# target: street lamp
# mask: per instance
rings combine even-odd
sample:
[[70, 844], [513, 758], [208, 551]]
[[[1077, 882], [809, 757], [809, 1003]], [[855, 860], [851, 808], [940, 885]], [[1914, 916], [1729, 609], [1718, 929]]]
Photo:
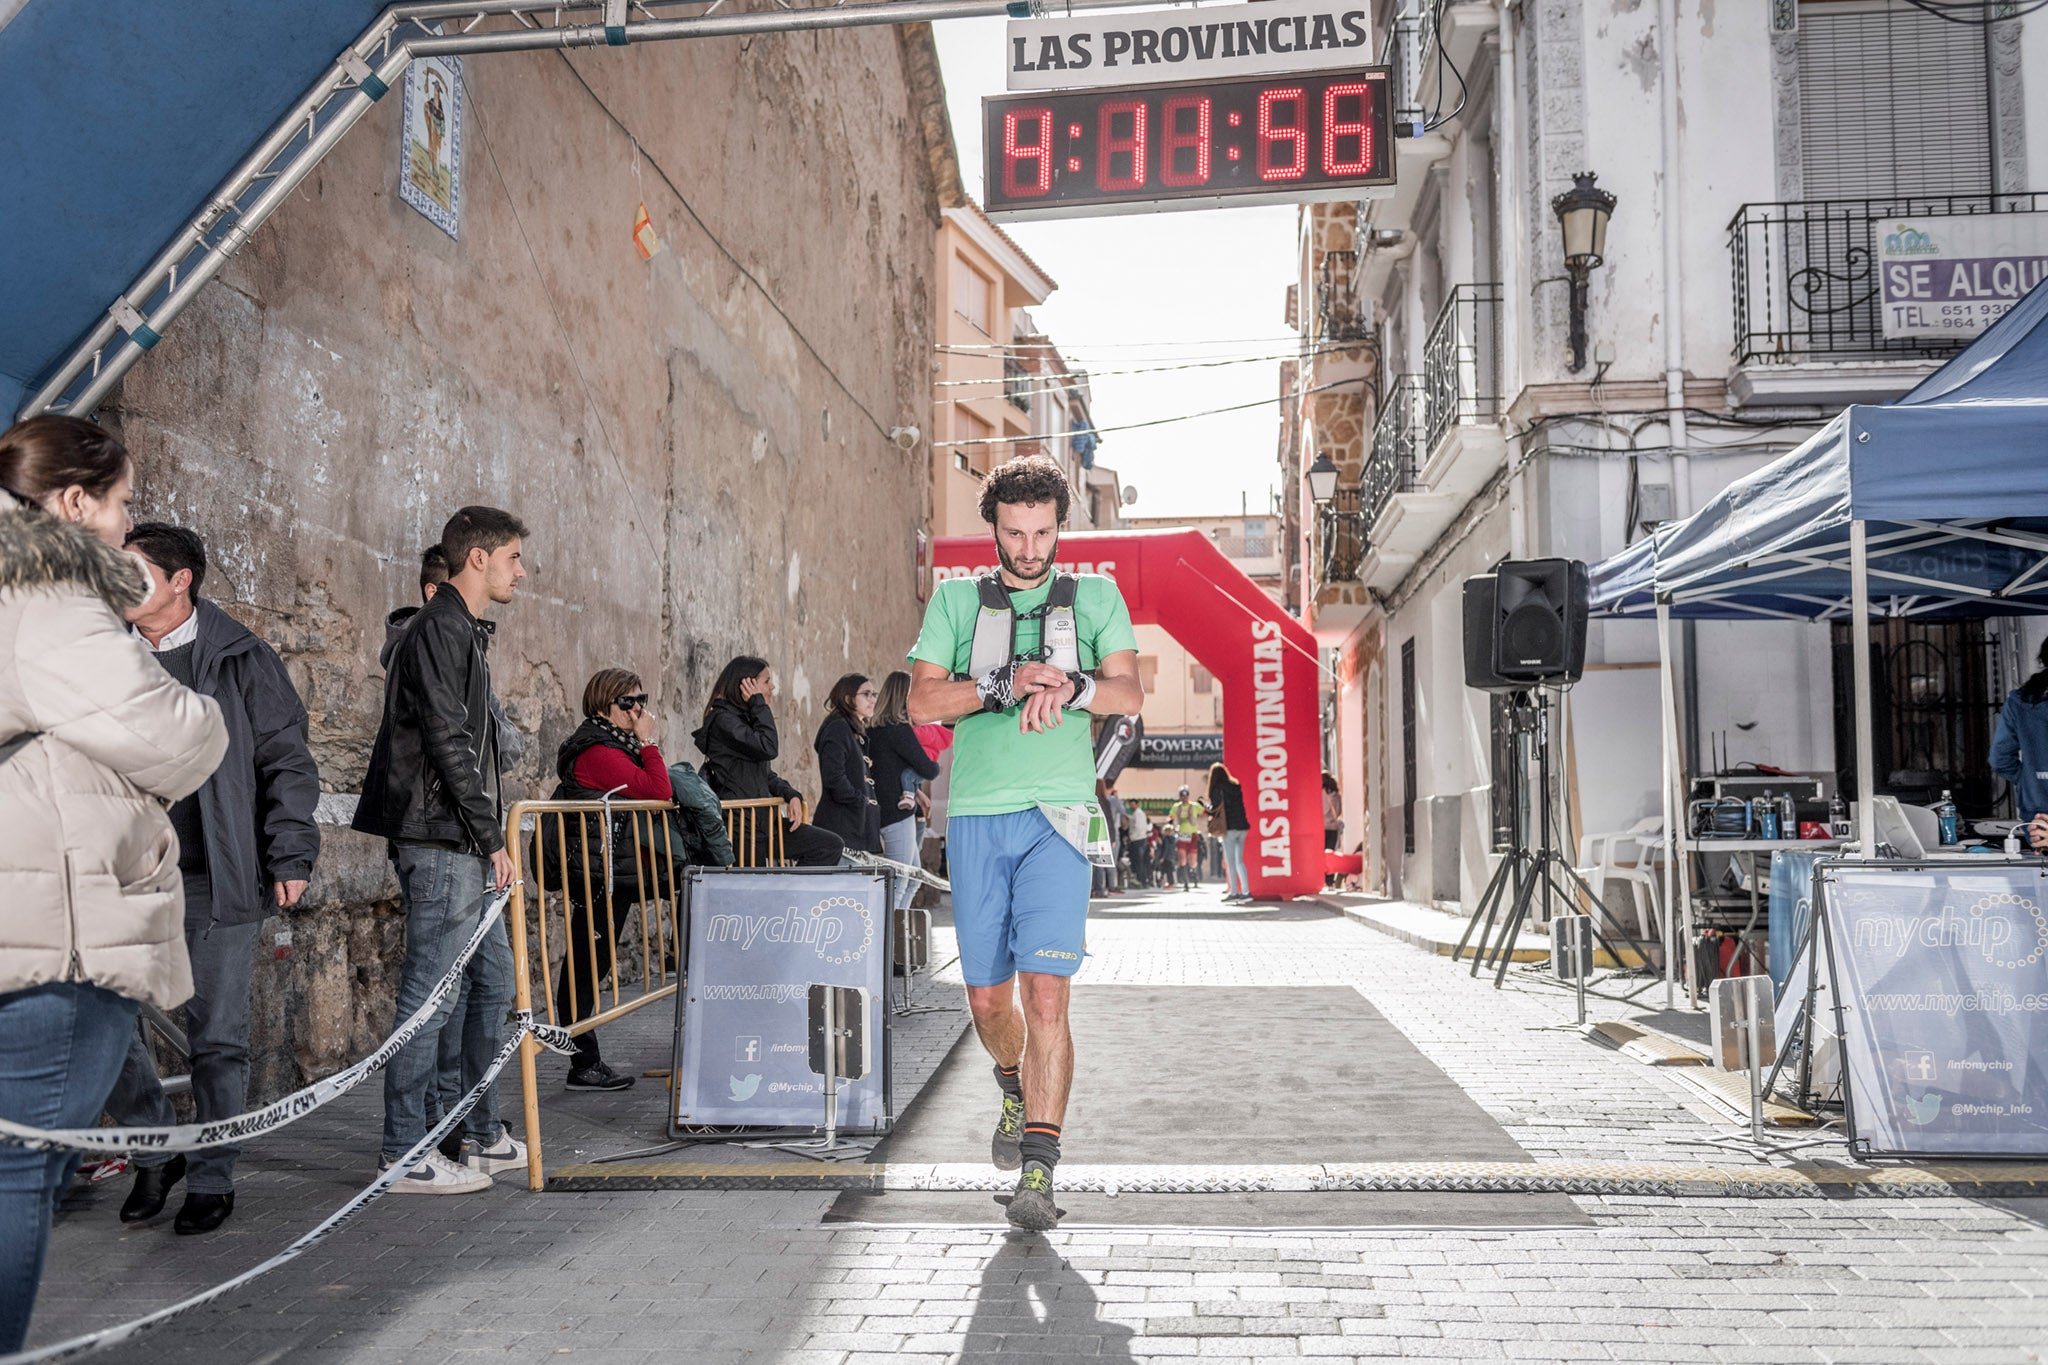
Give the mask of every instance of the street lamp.
[[1306, 472], [1313, 502], [1319, 505], [1326, 505], [1334, 500], [1340, 471], [1326, 452], [1320, 452]]
[[1570, 370], [1575, 373], [1585, 367], [1587, 288], [1590, 271], [1603, 263], [1608, 223], [1617, 201], [1614, 195], [1595, 186], [1596, 174], [1584, 172], [1573, 175], [1573, 188], [1552, 198], [1552, 207], [1562, 230], [1565, 263], [1570, 287]]

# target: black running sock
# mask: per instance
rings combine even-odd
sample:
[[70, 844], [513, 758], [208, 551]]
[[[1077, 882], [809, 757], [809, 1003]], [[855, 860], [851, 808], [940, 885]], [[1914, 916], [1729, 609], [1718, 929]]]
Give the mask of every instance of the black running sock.
[[1020, 1068], [1014, 1067], [1006, 1068], [998, 1064], [994, 1069], [1000, 1087], [1007, 1096], [1021, 1100], [1023, 1096]]
[[1051, 1169], [1056, 1166], [1061, 1154], [1061, 1129], [1059, 1125], [1027, 1119], [1020, 1142], [1022, 1160], [1027, 1163], [1036, 1161]]

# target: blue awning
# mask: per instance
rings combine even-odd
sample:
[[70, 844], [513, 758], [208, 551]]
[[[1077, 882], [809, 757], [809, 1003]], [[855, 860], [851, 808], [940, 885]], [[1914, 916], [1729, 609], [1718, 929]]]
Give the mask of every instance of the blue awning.
[[200, 209], [214, 189], [384, 8], [373, 0], [328, 0], [307, 4], [260, 0], [203, 0], [111, 5], [80, 0], [29, 0], [0, 33], [0, 160], [7, 168], [0, 224], [0, 427]]
[[1849, 407], [1799, 448], [1727, 487], [1695, 514], [1593, 567], [1593, 609], [1609, 616], [1650, 615], [1661, 597], [1679, 617], [1830, 619], [1850, 613], [1849, 525], [1866, 522], [1871, 610], [1881, 615], [1998, 616], [2048, 612], [2048, 284], [2037, 288], [1966, 349], [1894, 405]]

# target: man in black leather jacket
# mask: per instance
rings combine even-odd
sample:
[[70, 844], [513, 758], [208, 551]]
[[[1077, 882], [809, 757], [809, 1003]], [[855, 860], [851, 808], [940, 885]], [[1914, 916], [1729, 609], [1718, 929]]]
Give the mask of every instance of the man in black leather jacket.
[[[491, 605], [509, 603], [525, 571], [522, 561], [524, 524], [499, 509], [474, 506], [460, 509], [443, 528], [442, 544], [452, 571], [448, 585], [421, 609], [390, 656], [382, 721], [352, 827], [389, 840], [405, 906], [407, 943], [395, 1015], [401, 1023], [422, 1007], [475, 930], [494, 892], [510, 884], [487, 651], [493, 627], [481, 616]], [[388, 1167], [425, 1137], [429, 1096], [446, 1088], [437, 1063], [439, 1036], [453, 1016], [463, 1029], [457, 1093], [473, 1088], [502, 1043], [503, 1020], [512, 994], [512, 961], [503, 918], [493, 924], [465, 969], [461, 990], [441, 1000], [426, 1025], [386, 1067], [382, 1167]], [[393, 1193], [467, 1193], [489, 1188], [491, 1171], [525, 1164], [524, 1148], [499, 1123], [493, 1094], [488, 1089], [463, 1121], [463, 1165], [432, 1151], [396, 1183]]]

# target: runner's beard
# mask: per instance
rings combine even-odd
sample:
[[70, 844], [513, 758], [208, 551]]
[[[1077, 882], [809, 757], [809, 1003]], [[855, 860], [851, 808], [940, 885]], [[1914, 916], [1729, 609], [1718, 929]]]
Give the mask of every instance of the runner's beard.
[[1029, 574], [1018, 568], [1017, 564], [998, 541], [997, 548], [999, 560], [1004, 571], [1011, 576], [1021, 581], [1027, 588], [1035, 586], [1046, 579], [1051, 574], [1057, 551], [1057, 539], [1053, 547], [1049, 550], [1038, 573]]

